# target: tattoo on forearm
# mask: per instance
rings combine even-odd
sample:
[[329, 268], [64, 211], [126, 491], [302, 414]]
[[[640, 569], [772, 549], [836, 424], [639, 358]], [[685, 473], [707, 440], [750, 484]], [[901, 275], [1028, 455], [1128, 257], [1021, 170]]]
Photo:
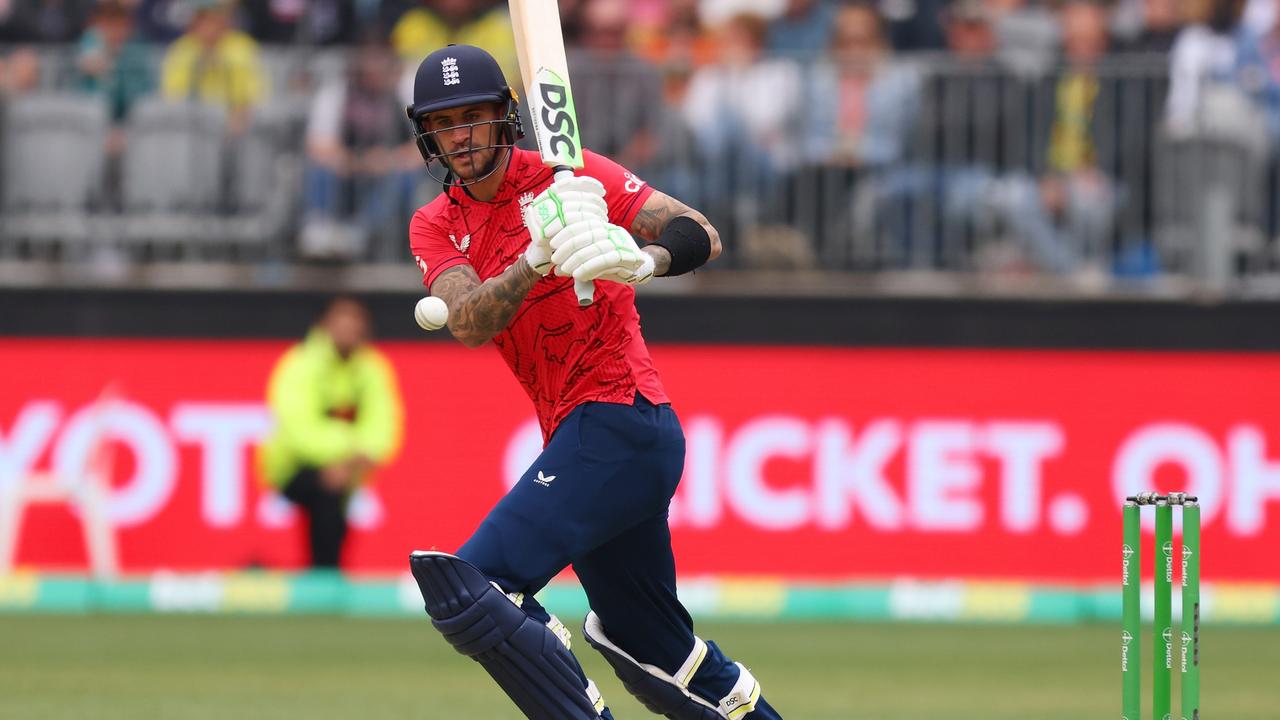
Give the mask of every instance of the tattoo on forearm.
[[480, 345], [505, 329], [523, 302], [528, 293], [540, 278], [521, 257], [510, 267], [499, 275], [482, 282], [471, 266], [461, 265], [447, 270], [436, 279], [431, 288], [432, 293], [446, 302], [450, 309], [448, 328], [460, 340], [469, 345]]
[[[711, 242], [710, 259], [718, 257], [721, 250], [719, 234], [703, 214], [679, 201], [656, 190], [651, 194], [633, 220], [630, 229], [634, 236], [646, 242], [651, 242], [657, 239], [667, 224], [677, 217], [687, 217], [698, 223], [706, 230]], [[670, 266], [670, 254], [665, 251], [658, 253], [653, 251], [662, 249], [647, 245], [645, 249], [654, 255], [656, 267], [655, 275], [660, 276], [665, 275]]]
[[700, 222], [705, 223], [705, 219], [698, 213], [679, 201], [662, 193], [654, 192], [646, 201], [633, 220], [630, 229], [633, 235], [647, 241], [654, 241], [671, 220], [678, 216], [685, 215], [692, 217]]

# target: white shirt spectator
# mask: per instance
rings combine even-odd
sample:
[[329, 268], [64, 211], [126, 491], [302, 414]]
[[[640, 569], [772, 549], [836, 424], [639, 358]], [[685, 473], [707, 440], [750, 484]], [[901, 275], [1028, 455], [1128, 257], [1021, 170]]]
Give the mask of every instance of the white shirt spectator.
[[786, 0], [699, 0], [698, 7], [698, 17], [706, 27], [713, 28], [718, 27], [736, 15], [745, 14], [750, 14], [769, 20], [775, 19], [782, 15], [786, 8]]
[[729, 139], [726, 135], [733, 132], [746, 132], [746, 141], [764, 151], [776, 169], [789, 168], [800, 160], [802, 139], [795, 136], [799, 131], [795, 122], [802, 85], [801, 75], [795, 64], [789, 61], [775, 59], [760, 61], [746, 67], [708, 66], [696, 71], [685, 93], [683, 111], [686, 121], [695, 131], [704, 150], [719, 151]]

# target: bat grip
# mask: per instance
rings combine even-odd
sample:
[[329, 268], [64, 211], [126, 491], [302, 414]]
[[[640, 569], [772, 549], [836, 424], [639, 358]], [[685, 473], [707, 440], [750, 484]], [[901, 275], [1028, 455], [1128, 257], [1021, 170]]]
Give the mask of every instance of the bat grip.
[[[592, 281], [581, 281], [574, 279], [574, 289], [579, 307], [585, 307], [590, 306], [593, 302], [595, 287]], [[573, 169], [567, 166], [561, 165], [553, 168], [554, 176], [557, 181], [573, 177]]]

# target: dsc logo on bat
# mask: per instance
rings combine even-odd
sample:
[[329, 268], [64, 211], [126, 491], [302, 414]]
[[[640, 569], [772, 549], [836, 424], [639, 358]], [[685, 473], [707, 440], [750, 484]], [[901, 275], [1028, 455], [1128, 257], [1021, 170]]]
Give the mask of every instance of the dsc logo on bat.
[[536, 115], [537, 138], [544, 154], [551, 154], [567, 165], [578, 166], [578, 150], [580, 146], [575, 119], [575, 112], [567, 82], [550, 70], [543, 67], [536, 76], [538, 107], [534, 108]]

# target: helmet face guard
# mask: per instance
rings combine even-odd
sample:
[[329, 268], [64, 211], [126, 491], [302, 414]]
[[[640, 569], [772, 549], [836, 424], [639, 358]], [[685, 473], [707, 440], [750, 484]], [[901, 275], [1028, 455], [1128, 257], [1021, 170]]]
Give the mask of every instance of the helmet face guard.
[[[516, 142], [524, 136], [516, 96], [509, 88], [503, 87], [507, 94], [505, 112], [501, 118], [452, 126], [435, 130], [426, 129], [427, 116], [432, 112], [476, 103], [468, 101], [450, 105], [417, 110], [412, 105], [405, 109], [411, 123], [415, 142], [432, 177], [446, 185], [468, 186], [482, 181], [491, 176], [505, 159]], [[494, 155], [482, 170], [469, 180], [461, 180], [450, 162], [458, 156], [494, 149]], [[453, 132], [460, 128], [467, 128], [470, 140], [461, 149], [445, 152], [437, 136], [442, 133]], [[476, 129], [487, 125], [490, 130], [488, 144], [478, 146], [473, 142]], [[489, 98], [475, 99], [482, 103]]]

